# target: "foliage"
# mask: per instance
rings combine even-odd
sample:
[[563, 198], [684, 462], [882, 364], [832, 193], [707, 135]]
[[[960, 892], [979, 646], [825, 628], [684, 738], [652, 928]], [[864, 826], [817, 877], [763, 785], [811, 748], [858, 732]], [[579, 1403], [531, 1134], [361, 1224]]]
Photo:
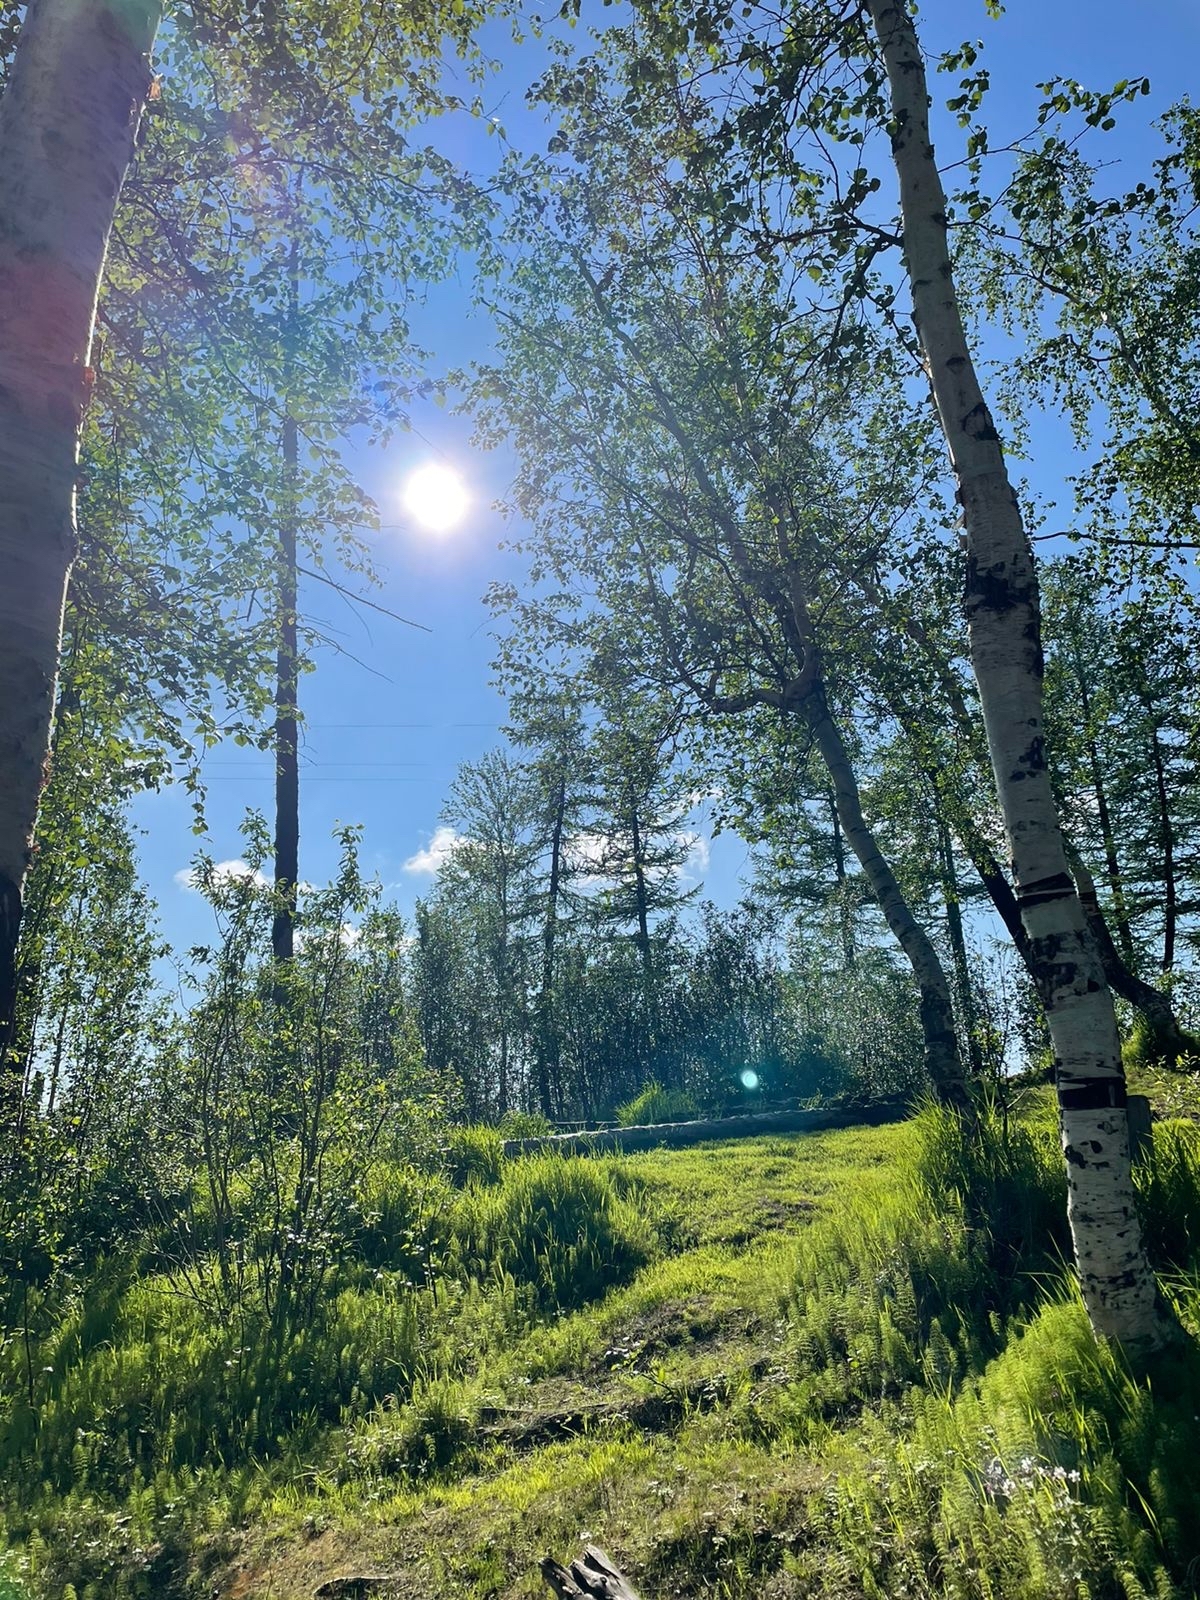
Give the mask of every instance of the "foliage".
[[693, 1120], [699, 1115], [699, 1107], [694, 1097], [684, 1091], [664, 1089], [661, 1084], [651, 1081], [644, 1085], [634, 1098], [616, 1108], [617, 1119], [621, 1126]]
[[[9, 1403], [0, 1446], [10, 1497], [4, 1526], [40, 1595], [85, 1577], [100, 1595], [180, 1594], [212, 1529], [245, 1515], [268, 1541], [248, 1558], [268, 1565], [313, 1523], [373, 1551], [376, 1525], [394, 1541], [392, 1560], [429, 1587], [454, 1572], [469, 1595], [497, 1582], [486, 1551], [502, 1541], [511, 1578], [533, 1571], [543, 1546], [568, 1549], [583, 1522], [644, 1584], [693, 1579], [743, 1600], [768, 1581], [817, 1584], [830, 1595], [911, 1593], [958, 1600], [1060, 1595], [1080, 1580], [1095, 1594], [1151, 1592], [1184, 1573], [1196, 1553], [1192, 1479], [1197, 1385], [1190, 1348], [1160, 1366], [1151, 1385], [1093, 1342], [1079, 1303], [1054, 1283], [1053, 1238], [1062, 1238], [1061, 1187], [1043, 1107], [1031, 1102], [1022, 1114], [984, 1107], [975, 1143], [947, 1113], [930, 1108], [911, 1126], [750, 1141], [608, 1161], [544, 1156], [504, 1164], [500, 1181], [451, 1192], [420, 1168], [379, 1160], [360, 1189], [363, 1216], [315, 1320], [292, 1338], [284, 1363], [263, 1368], [269, 1318], [218, 1325], [160, 1276], [99, 1278], [36, 1351], [37, 1407]], [[1192, 1128], [1160, 1124], [1161, 1167], [1141, 1178], [1147, 1230], [1176, 1270], [1200, 1172]], [[1004, 1215], [1021, 1186], [1036, 1194], [1015, 1220]], [[1189, 1326], [1195, 1314], [1186, 1281], [1179, 1302]], [[970, 1215], [990, 1206], [990, 1231]]]
[[1021, 1115], [1002, 1101], [988, 1099], [978, 1107], [975, 1124], [929, 1105], [921, 1112], [917, 1171], [930, 1200], [939, 1205], [959, 1204], [995, 1274], [1004, 1312], [1028, 1297], [1039, 1275], [1055, 1272], [1068, 1257], [1069, 1241], [1065, 1228], [1067, 1190], [1060, 1152], [1058, 1128], [1047, 1098], [1037, 1095]]
[[493, 1128], [477, 1126], [465, 1126], [448, 1129], [444, 1158], [448, 1180], [456, 1186], [462, 1187], [472, 1182], [486, 1184], [499, 1183], [503, 1169], [503, 1136]]
[[1155, 1122], [1151, 1148], [1135, 1169], [1139, 1209], [1148, 1250], [1160, 1269], [1186, 1272], [1194, 1261], [1200, 1236], [1200, 1128], [1193, 1120], [1180, 1118]]
[[467, 1189], [452, 1219], [457, 1243], [471, 1268], [485, 1274], [507, 1274], [532, 1285], [539, 1305], [565, 1307], [588, 1300], [631, 1275], [653, 1255], [657, 1244], [654, 1231], [632, 1202], [621, 1195], [607, 1171], [591, 1163], [546, 1153], [509, 1164], [499, 1185]]

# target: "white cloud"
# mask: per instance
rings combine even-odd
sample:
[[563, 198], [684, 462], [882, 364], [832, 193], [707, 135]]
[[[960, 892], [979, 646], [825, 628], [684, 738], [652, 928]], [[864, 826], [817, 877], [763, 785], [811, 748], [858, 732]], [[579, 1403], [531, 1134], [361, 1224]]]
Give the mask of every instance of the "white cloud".
[[612, 847], [611, 839], [603, 833], [585, 831], [572, 836], [566, 841], [565, 854], [568, 867], [574, 873], [589, 877], [598, 875]]
[[688, 851], [679, 868], [681, 878], [696, 878], [707, 870], [710, 862], [710, 840], [697, 832], [682, 832], [677, 837], [677, 842]]
[[403, 862], [403, 871], [411, 875], [435, 876], [463, 840], [463, 836], [457, 833], [451, 826], [439, 825], [428, 844]]
[[[270, 881], [259, 869], [251, 869], [247, 863], [240, 859], [231, 859], [214, 865], [212, 874], [214, 882], [219, 883], [237, 879], [251, 879], [258, 888], [270, 887]], [[174, 873], [174, 881], [179, 888], [198, 893], [201, 887], [196, 867], [187, 867]]]

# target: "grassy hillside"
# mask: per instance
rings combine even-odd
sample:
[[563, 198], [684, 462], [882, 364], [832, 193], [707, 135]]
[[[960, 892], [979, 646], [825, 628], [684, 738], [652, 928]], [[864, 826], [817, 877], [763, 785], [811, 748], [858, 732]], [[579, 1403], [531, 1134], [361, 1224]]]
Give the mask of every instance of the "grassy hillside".
[[[37, 1429], [8, 1427], [10, 1571], [36, 1596], [351, 1596], [513, 1597], [540, 1593], [539, 1558], [574, 1555], [585, 1538], [606, 1546], [650, 1600], [676, 1596], [1124, 1596], [1188, 1594], [1200, 1555], [1200, 1369], [1187, 1346], [1143, 1380], [1095, 1346], [1058, 1270], [1064, 1196], [1052, 1126], [1039, 1118], [992, 1126], [988, 1160], [967, 1157], [952, 1123], [929, 1112], [914, 1123], [594, 1161], [548, 1157], [500, 1166], [485, 1135], [464, 1142], [458, 1186], [424, 1193], [424, 1232], [416, 1238], [396, 1174], [383, 1175], [358, 1265], [310, 1338], [288, 1351], [265, 1418], [237, 1387], [255, 1383], [255, 1353], [222, 1355], [236, 1330], [206, 1328], [150, 1277], [118, 1286], [60, 1333]], [[1187, 1242], [1200, 1216], [1200, 1143], [1193, 1123], [1161, 1124], [1142, 1195], [1166, 1286], [1191, 1327], [1200, 1308]], [[410, 1286], [422, 1250], [437, 1257], [428, 1288]]]

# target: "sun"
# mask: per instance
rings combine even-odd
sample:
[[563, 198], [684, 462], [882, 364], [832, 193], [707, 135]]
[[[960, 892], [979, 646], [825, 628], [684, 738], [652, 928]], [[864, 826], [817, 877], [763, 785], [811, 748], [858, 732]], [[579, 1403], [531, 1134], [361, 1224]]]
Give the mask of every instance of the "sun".
[[460, 475], [451, 467], [431, 462], [418, 467], [408, 475], [403, 488], [403, 507], [423, 531], [440, 534], [451, 531], [461, 523], [471, 505], [471, 497]]

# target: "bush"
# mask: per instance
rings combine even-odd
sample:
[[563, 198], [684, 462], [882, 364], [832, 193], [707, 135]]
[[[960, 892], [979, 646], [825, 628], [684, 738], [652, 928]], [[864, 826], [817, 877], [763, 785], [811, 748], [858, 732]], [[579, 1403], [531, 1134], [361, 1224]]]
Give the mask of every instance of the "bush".
[[1194, 1592], [1186, 1577], [1200, 1556], [1200, 1492], [1194, 1471], [1194, 1414], [1200, 1406], [1200, 1370], [1194, 1350], [1160, 1364], [1153, 1386], [1131, 1376], [1113, 1347], [1096, 1342], [1079, 1299], [1069, 1295], [1044, 1306], [977, 1378], [969, 1380], [956, 1396], [944, 1391], [913, 1395], [913, 1431], [900, 1444], [884, 1422], [872, 1424], [870, 1475], [847, 1472], [833, 1493], [835, 1529], [853, 1555], [866, 1594], [930, 1594], [929, 1573], [941, 1575], [932, 1592], [972, 1600], [1060, 1600], [1064, 1596], [1150, 1597]]
[[426, 1281], [434, 1264], [440, 1259], [446, 1236], [445, 1216], [450, 1195], [444, 1182], [399, 1163], [382, 1162], [375, 1165], [360, 1183], [356, 1203], [358, 1225], [351, 1240], [356, 1252], [368, 1266], [400, 1271], [415, 1284]]
[[390, 1407], [350, 1431], [338, 1475], [343, 1480], [416, 1475], [439, 1471], [460, 1460], [476, 1435], [479, 1403], [459, 1382], [445, 1376], [418, 1381], [407, 1404], [397, 1408]]
[[453, 1227], [465, 1262], [474, 1269], [498, 1275], [509, 1275], [533, 1288], [539, 1304], [547, 1308], [576, 1305], [631, 1277], [655, 1252], [659, 1242], [649, 1222], [630, 1200], [622, 1197], [606, 1168], [588, 1160], [547, 1153], [510, 1164], [500, 1185], [467, 1191], [454, 1214]]
[[548, 1136], [554, 1132], [554, 1128], [547, 1118], [540, 1113], [532, 1112], [508, 1111], [500, 1121], [500, 1132], [505, 1139], [527, 1139]]
[[799, 1237], [794, 1287], [789, 1308], [791, 1362], [799, 1380], [797, 1421], [802, 1433], [811, 1421], [841, 1413], [848, 1404], [879, 1401], [923, 1380], [944, 1385], [980, 1359], [979, 1346], [988, 1333], [987, 1317], [979, 1303], [986, 1272], [956, 1203], [932, 1207], [910, 1170], [862, 1185], [835, 1213], [818, 1219]]
[[664, 1089], [658, 1082], [650, 1081], [633, 1099], [617, 1108], [616, 1113], [618, 1121], [622, 1127], [684, 1121], [696, 1118], [700, 1113], [698, 1104], [692, 1095], [684, 1091]]
[[491, 1184], [500, 1182], [504, 1163], [502, 1135], [494, 1129], [482, 1125], [451, 1128], [446, 1141], [444, 1156], [446, 1177], [453, 1185], [461, 1188], [470, 1183]]

